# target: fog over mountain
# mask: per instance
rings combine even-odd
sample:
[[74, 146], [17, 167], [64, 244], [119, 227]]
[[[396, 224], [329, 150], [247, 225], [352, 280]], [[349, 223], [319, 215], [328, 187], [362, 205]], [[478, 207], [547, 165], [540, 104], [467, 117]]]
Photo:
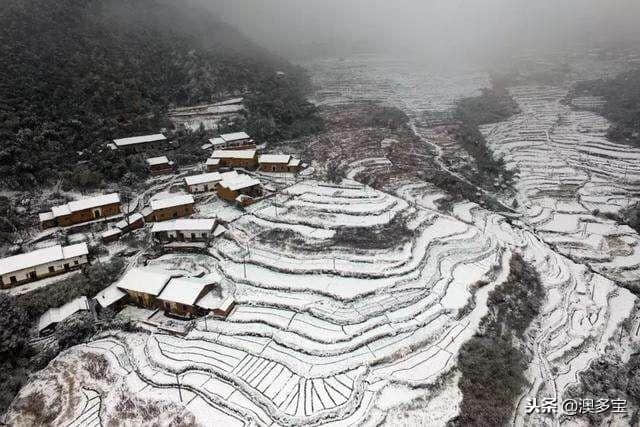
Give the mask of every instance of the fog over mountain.
[[223, 18], [272, 50], [289, 55], [343, 54], [366, 51], [379, 51], [405, 53], [424, 56], [467, 58], [498, 58], [531, 49], [556, 49], [578, 44], [596, 47], [629, 44], [640, 39], [640, 28], [634, 20], [640, 13], [640, 3], [636, 0], [536, 0], [483, 0], [479, 1], [449, 0], [194, 0], [208, 5]]

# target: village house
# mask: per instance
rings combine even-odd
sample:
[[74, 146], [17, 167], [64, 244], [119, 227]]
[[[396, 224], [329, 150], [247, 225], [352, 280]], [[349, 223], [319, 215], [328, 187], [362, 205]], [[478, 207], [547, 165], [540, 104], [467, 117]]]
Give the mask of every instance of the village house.
[[245, 168], [249, 169], [257, 167], [257, 151], [253, 148], [248, 150], [215, 150], [210, 158], [219, 160], [218, 168], [222, 167], [235, 168]]
[[101, 238], [104, 244], [108, 244], [116, 241], [119, 240], [122, 235], [122, 231], [121, 230], [117, 228], [113, 228], [106, 231], [101, 234]]
[[178, 220], [167, 221], [154, 224], [151, 231], [154, 238], [161, 242], [203, 242], [208, 243], [213, 236], [216, 223], [216, 219], [176, 219]]
[[295, 173], [299, 172], [301, 168], [301, 164], [300, 160], [290, 155], [284, 154], [266, 154], [264, 155], [260, 155], [258, 161], [260, 171], [269, 172], [280, 172]]
[[209, 141], [214, 150], [245, 149], [255, 148], [256, 145], [249, 135], [244, 132], [238, 132], [221, 135], [220, 137], [211, 139]]
[[121, 208], [120, 196], [116, 193], [103, 195], [71, 202], [64, 205], [56, 206], [52, 207], [51, 211], [39, 214], [41, 228], [45, 229], [57, 226], [64, 227], [75, 225], [99, 219], [112, 217], [120, 214]]
[[225, 179], [237, 176], [237, 172], [233, 171], [223, 173], [215, 172], [209, 173], [186, 177], [185, 181], [187, 188], [190, 193], [200, 193], [213, 191], [217, 188], [217, 184], [224, 179]]
[[52, 332], [58, 324], [75, 314], [81, 311], [89, 311], [90, 309], [89, 302], [86, 296], [81, 296], [71, 301], [60, 307], [47, 310], [40, 318], [38, 324], [38, 335], [46, 335]]
[[216, 284], [214, 280], [201, 279], [195, 278], [174, 278], [169, 281], [162, 292], [157, 298], [161, 307], [167, 312], [183, 317], [192, 316], [203, 316], [209, 311], [196, 305], [199, 300], [212, 291]]
[[145, 269], [135, 268], [128, 271], [120, 280], [116, 286], [121, 290], [127, 293], [129, 301], [140, 306], [147, 308], [157, 308], [157, 298], [163, 290], [168, 282], [171, 280], [172, 276], [166, 273]]
[[193, 214], [195, 201], [191, 195], [180, 195], [161, 199], [152, 200], [151, 205], [153, 221], [159, 222], [187, 216]]
[[121, 230], [123, 234], [132, 231], [142, 228], [144, 226], [145, 222], [143, 214], [139, 213], [135, 213], [130, 215], [124, 219], [120, 221], [115, 224], [117, 228]]
[[170, 174], [175, 173], [175, 166], [174, 162], [169, 160], [165, 155], [160, 157], [155, 157], [146, 159], [147, 164], [150, 172], [152, 176], [156, 176], [166, 174]]
[[163, 134], [154, 134], [152, 135], [146, 135], [119, 139], [115, 139], [111, 145], [110, 143], [110, 148], [116, 150], [121, 150], [128, 153], [141, 152], [148, 150], [161, 148], [168, 140]]
[[262, 195], [261, 185], [260, 181], [247, 175], [236, 175], [238, 176], [223, 180], [218, 184], [217, 193], [220, 198], [232, 202], [241, 202], [244, 204], [247, 198], [253, 199]]
[[7, 288], [48, 277], [64, 273], [79, 268], [88, 262], [88, 248], [86, 243], [81, 243], [64, 247], [59, 245], [33, 251], [28, 253], [16, 255], [6, 258], [0, 260], [0, 268], [1, 284], [2, 288]]

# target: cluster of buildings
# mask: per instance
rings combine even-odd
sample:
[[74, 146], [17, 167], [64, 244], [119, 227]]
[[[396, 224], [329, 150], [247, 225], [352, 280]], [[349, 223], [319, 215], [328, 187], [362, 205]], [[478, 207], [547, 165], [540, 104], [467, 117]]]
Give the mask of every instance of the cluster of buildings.
[[206, 163], [207, 171], [213, 172], [223, 168], [234, 168], [255, 169], [264, 172], [298, 173], [302, 167], [301, 161], [293, 156], [286, 154], [265, 154], [259, 155], [257, 149], [232, 150], [220, 149], [214, 151]]
[[[123, 215], [120, 196], [115, 193], [86, 198], [52, 207], [49, 211], [39, 214], [41, 229], [63, 228], [95, 222], [111, 220], [115, 225], [100, 235], [104, 243], [112, 242], [129, 232], [144, 227], [146, 223], [153, 223], [150, 231], [155, 241], [166, 246], [172, 245], [182, 248], [185, 244], [208, 246], [212, 240], [227, 230], [214, 219], [193, 219], [195, 201], [193, 195], [203, 193], [216, 192], [219, 198], [245, 207], [263, 195], [261, 182], [249, 174], [239, 173], [236, 169], [297, 174], [302, 168], [300, 160], [288, 154], [260, 154], [254, 140], [245, 131], [221, 135], [208, 141], [208, 147], [214, 150], [206, 162], [206, 173], [190, 176], [184, 179], [188, 193], [153, 200], [139, 213]], [[177, 277], [164, 272], [135, 268], [126, 273], [119, 281], [100, 292], [94, 299], [94, 303], [104, 308], [128, 302], [147, 308], [162, 310], [180, 316], [200, 316], [210, 313], [226, 317], [233, 309], [235, 302], [232, 297], [220, 298], [216, 292], [217, 282], [213, 279]], [[0, 287], [7, 288], [74, 270], [90, 262], [87, 243], [66, 246], [58, 245], [0, 259]], [[162, 133], [113, 140], [107, 147], [112, 150], [131, 154], [166, 148], [170, 142]], [[84, 296], [45, 313], [38, 324], [38, 331], [42, 333], [52, 329], [56, 324], [75, 313], [93, 308], [92, 303]], [[146, 158], [147, 166], [152, 176], [176, 173], [176, 165], [166, 156]]]

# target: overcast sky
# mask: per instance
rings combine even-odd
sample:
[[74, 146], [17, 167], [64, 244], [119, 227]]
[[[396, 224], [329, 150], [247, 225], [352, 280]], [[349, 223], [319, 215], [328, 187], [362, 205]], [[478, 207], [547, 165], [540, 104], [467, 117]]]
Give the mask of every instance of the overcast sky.
[[256, 41], [279, 53], [287, 54], [304, 52], [314, 48], [314, 54], [321, 53], [341, 55], [356, 50], [379, 50], [420, 55], [497, 55], [534, 47], [543, 48], [563, 47], [579, 42], [593, 45], [621, 41], [640, 40], [640, 0], [195, 0], [206, 4], [223, 19], [236, 26]]

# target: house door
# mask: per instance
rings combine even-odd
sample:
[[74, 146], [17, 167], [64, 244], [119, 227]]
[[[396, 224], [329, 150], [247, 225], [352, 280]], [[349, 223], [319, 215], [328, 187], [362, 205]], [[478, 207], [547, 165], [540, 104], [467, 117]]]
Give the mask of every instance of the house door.
[[67, 263], [65, 263], [64, 266], [65, 271], [69, 271], [70, 267], [71, 266]]
[[180, 232], [177, 232], [177, 237], [179, 241], [184, 241], [184, 234]]
[[31, 280], [35, 280], [37, 279], [37, 275], [35, 271], [33, 271], [29, 273], [29, 277]]
[[94, 218], [96, 218], [96, 219], [101, 217], [101, 213], [100, 210], [94, 210], [93, 213]]

